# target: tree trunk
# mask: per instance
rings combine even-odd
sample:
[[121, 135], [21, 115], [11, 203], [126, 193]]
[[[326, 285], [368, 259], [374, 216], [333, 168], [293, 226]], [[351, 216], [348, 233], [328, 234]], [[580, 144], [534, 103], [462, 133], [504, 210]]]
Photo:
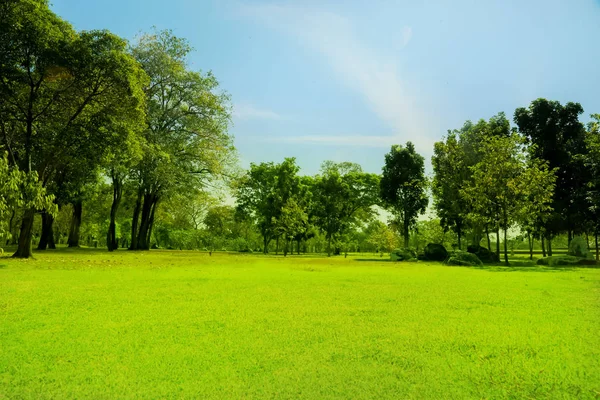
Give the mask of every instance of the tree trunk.
[[[9, 229], [8, 231], [11, 236], [14, 232], [13, 226], [16, 214], [16, 210], [13, 210], [11, 214], [11, 217], [9, 221]], [[7, 238], [6, 242], [6, 246], [10, 244], [10, 238]], [[14, 243], [14, 238], [13, 241]]]
[[528, 239], [530, 254], [530, 260], [533, 260], [533, 238], [530, 232], [528, 232]]
[[286, 257], [288, 252], [288, 240], [287, 235], [284, 235], [284, 247], [283, 251], [284, 253], [284, 257]]
[[[155, 211], [158, 206], [158, 199], [155, 195], [154, 199], [151, 212], [149, 221], [149, 225], [147, 239], [148, 247], [150, 247], [151, 243], [151, 236], [152, 234], [155, 217]], [[158, 248], [158, 243], [157, 246]]]
[[403, 228], [404, 240], [404, 248], [409, 248], [409, 225], [407, 220], [405, 220]]
[[44, 212], [42, 215], [42, 231], [39, 243], [37, 249], [40, 250], [45, 250], [48, 248], [53, 249], [57, 249], [54, 240], [54, 234], [53, 227], [54, 217], [48, 213]]
[[133, 212], [132, 221], [131, 242], [129, 250], [137, 250], [138, 240], [138, 232], [139, 216], [141, 209], [142, 198], [143, 190], [138, 188], [138, 193], [135, 204]]
[[154, 207], [157, 201], [157, 196], [148, 192], [147, 194], [144, 194], [143, 199], [140, 224], [137, 239], [137, 250], [149, 250], [150, 241], [149, 234], [151, 234], [152, 222], [152, 215]]
[[496, 242], [497, 240], [496, 247], [496, 253], [498, 256], [499, 259], [500, 257], [500, 242], [499, 238], [500, 238], [499, 234], [500, 230], [499, 225], [497, 226], [496, 235]]
[[491, 253], [491, 242], [489, 233], [489, 229], [487, 225], [486, 226], [486, 230], [487, 246], [488, 249]]
[[462, 232], [459, 226], [457, 229], [458, 248], [460, 250], [462, 250], [462, 246], [461, 242], [462, 236]]
[[299, 239], [301, 238], [297, 239], [297, 255], [300, 255], [301, 239]]
[[108, 251], [115, 251], [118, 247], [118, 242], [116, 236], [116, 217], [118, 210], [122, 197], [122, 182], [120, 178], [114, 173], [112, 177], [113, 185], [113, 201], [111, 206], [109, 227], [107, 234], [107, 245]]
[[13, 257], [18, 258], [28, 258], [32, 257], [32, 240], [33, 226], [35, 215], [35, 209], [29, 209], [24, 212], [18, 240], [18, 246], [16, 251], [13, 255]]
[[573, 236], [572, 230], [569, 227], [568, 232], [568, 247], [570, 246]]
[[68, 241], [68, 247], [80, 247], [80, 230], [82, 214], [82, 200], [78, 200], [73, 203], [73, 213], [71, 221], [69, 236]]
[[548, 256], [552, 257], [552, 240], [550, 236], [547, 238]]
[[545, 243], [545, 239], [543, 235], [541, 235], [541, 245], [542, 249], [543, 257], [546, 257], [546, 250]]
[[600, 259], [599, 255], [600, 255], [598, 251], [598, 232], [597, 230], [594, 234], [594, 238], [596, 241], [596, 261], [599, 261]]
[[279, 236], [277, 236], [276, 239], [276, 255], [278, 255], [279, 247]]
[[331, 257], [331, 236], [330, 234], [328, 238], [327, 253], [328, 257]]
[[265, 234], [263, 234], [263, 243], [264, 247], [263, 248], [263, 254], [267, 254], [268, 252], [267, 248], [268, 246], [267, 235]]
[[509, 263], [507, 249], [508, 249], [507, 244], [507, 229], [504, 229], [504, 249], [505, 263], [508, 267]]

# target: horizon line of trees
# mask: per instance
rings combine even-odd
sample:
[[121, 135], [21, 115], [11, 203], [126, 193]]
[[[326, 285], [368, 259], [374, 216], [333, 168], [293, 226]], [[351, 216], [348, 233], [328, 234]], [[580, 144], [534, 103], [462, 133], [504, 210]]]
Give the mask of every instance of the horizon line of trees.
[[[553, 241], [561, 235], [593, 237], [598, 254], [600, 195], [600, 114], [593, 114], [587, 126], [578, 120], [584, 111], [580, 104], [536, 99], [528, 107], [516, 108], [511, 122], [503, 112], [450, 131], [433, 146], [433, 176], [425, 175], [425, 161], [411, 142], [392, 146], [383, 160], [382, 174], [365, 173], [357, 163], [325, 161], [316, 176], [302, 176], [294, 158], [251, 164], [249, 171], [239, 171], [232, 136], [227, 132], [231, 121], [231, 99], [212, 74], [192, 70], [186, 60], [192, 49], [186, 40], [173, 35], [171, 31], [156, 31], [141, 35], [131, 44], [106, 30], [79, 31], [50, 11], [47, 0], [8, 0], [0, 3], [0, 175], [0, 238], [17, 246], [14, 257], [31, 258], [34, 239], [38, 250], [53, 249], [59, 241], [76, 248], [82, 244], [106, 246], [109, 251], [124, 247], [134, 251], [157, 247], [217, 249], [229, 246], [244, 251], [324, 251], [329, 255], [360, 248], [383, 249], [421, 247], [418, 237], [451, 237], [451, 246], [462, 251], [466, 242], [479, 247], [482, 241], [499, 256], [503, 242], [504, 261], [508, 263], [509, 231], [516, 230], [527, 240], [531, 257], [537, 240], [544, 254], [552, 255]], [[437, 218], [426, 223], [420, 219], [431, 202]], [[223, 191], [233, 193], [236, 207], [222, 205]], [[391, 215], [386, 225], [380, 221], [379, 209], [385, 209]]]

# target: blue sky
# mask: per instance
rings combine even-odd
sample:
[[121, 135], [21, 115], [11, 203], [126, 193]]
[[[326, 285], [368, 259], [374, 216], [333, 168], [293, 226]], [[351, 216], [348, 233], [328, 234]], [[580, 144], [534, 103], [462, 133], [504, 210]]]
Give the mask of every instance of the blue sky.
[[600, 0], [414, 1], [268, 1], [122, 0], [51, 0], [53, 10], [79, 29], [106, 28], [128, 39], [152, 27], [173, 29], [176, 35], [186, 37], [196, 49], [189, 61], [194, 69], [213, 70], [223, 89], [230, 93], [234, 107], [234, 123], [231, 128], [243, 168], [251, 162], [280, 161], [285, 157], [296, 157], [305, 174], [315, 174], [323, 160], [359, 162], [369, 172], [381, 172], [384, 155], [392, 144], [413, 141], [421, 154], [430, 159], [433, 144], [450, 129], [460, 127], [466, 119], [488, 118], [502, 110], [511, 118], [515, 109], [539, 97], [581, 103], [587, 114], [600, 112], [600, 77], [598, 43], [600, 36]]

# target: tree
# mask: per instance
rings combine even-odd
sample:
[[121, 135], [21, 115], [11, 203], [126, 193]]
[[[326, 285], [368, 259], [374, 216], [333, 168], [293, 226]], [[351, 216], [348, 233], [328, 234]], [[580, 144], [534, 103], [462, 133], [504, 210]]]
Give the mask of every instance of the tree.
[[[125, 53], [125, 41], [106, 31], [74, 32], [70, 25], [51, 12], [45, 0], [11, 0], [0, 5], [0, 18], [3, 22], [0, 32], [0, 95], [4, 101], [0, 107], [0, 127], [10, 163], [26, 173], [37, 171], [40, 182], [45, 186], [55, 179], [55, 174], [73, 160], [82, 160], [87, 165], [97, 165], [109, 147], [112, 136], [101, 128], [107, 120], [115, 117], [116, 104], [137, 106], [140, 101], [141, 91], [135, 89], [139, 70], [137, 63]], [[31, 235], [36, 209], [24, 210], [16, 257], [31, 257]]]
[[175, 191], [199, 189], [212, 179], [226, 175], [228, 167], [235, 159], [232, 138], [227, 132], [230, 119], [228, 94], [218, 91], [218, 82], [211, 72], [205, 74], [189, 70], [186, 57], [192, 50], [187, 40], [175, 37], [169, 30], [141, 36], [132, 49], [132, 53], [151, 80], [144, 90], [147, 99], [145, 139], [142, 150], [144, 156], [132, 174], [137, 183], [137, 198], [133, 212], [131, 249], [147, 250], [150, 246], [150, 241], [156, 210], [161, 200]]
[[588, 212], [588, 219], [591, 223], [595, 240], [596, 260], [600, 260], [600, 252], [598, 240], [600, 229], [600, 114], [592, 114], [588, 127], [586, 135], [587, 152], [584, 160], [584, 164], [589, 170], [591, 174], [591, 178], [588, 183], [587, 188], [587, 197], [589, 205]]
[[[522, 141], [517, 135], [513, 133], [510, 137], [494, 136], [488, 137], [482, 144], [481, 149], [482, 157], [481, 161], [471, 167], [473, 174], [473, 180], [460, 192], [464, 198], [471, 202], [472, 207], [467, 218], [476, 220], [486, 218], [493, 209], [492, 220], [497, 230], [504, 229], [504, 253], [506, 265], [508, 262], [507, 232], [510, 227], [526, 214], [530, 212], [546, 211], [554, 189], [552, 180], [553, 172], [549, 170], [545, 164], [537, 162], [527, 164]], [[535, 205], [522, 209], [522, 204], [528, 200]]]
[[299, 168], [293, 158], [287, 158], [280, 164], [269, 163], [251, 164], [250, 169], [240, 180], [237, 184], [236, 191], [237, 208], [240, 213], [255, 221], [263, 237], [263, 250], [265, 255], [268, 251], [268, 246], [272, 239], [278, 238], [281, 233], [276, 222], [281, 219], [282, 211], [288, 200], [298, 196], [304, 188], [298, 175]]
[[300, 207], [296, 200], [290, 196], [282, 208], [280, 216], [275, 223], [277, 232], [284, 238], [284, 256], [287, 256], [289, 243], [295, 237], [304, 233], [307, 228], [308, 217], [306, 211]]
[[28, 209], [34, 207], [38, 209], [46, 209], [48, 214], [54, 216], [58, 211], [52, 195], [48, 195], [40, 183], [36, 172], [25, 173], [14, 166], [10, 166], [6, 152], [0, 159], [0, 174], [3, 178], [0, 181], [0, 239], [7, 239], [11, 234], [5, 225], [6, 215], [11, 211], [17, 208], [23, 208]]
[[399, 145], [392, 146], [390, 153], [386, 154], [380, 186], [380, 195], [384, 205], [394, 216], [398, 221], [401, 227], [401, 232], [404, 239], [404, 247], [409, 248], [409, 231], [415, 224], [419, 215], [424, 212], [428, 204], [428, 197], [426, 193], [427, 181], [424, 171], [424, 158], [416, 152], [414, 146], [411, 142], [407, 142], [406, 147]]
[[374, 213], [372, 207], [379, 202], [378, 195], [379, 177], [375, 174], [365, 173], [358, 164], [348, 163], [336, 163], [329, 161], [322, 164], [321, 174], [315, 177], [312, 189], [315, 225], [326, 235], [328, 256], [331, 256], [331, 244], [334, 239], [345, 232], [354, 224], [361, 220], [369, 219]]
[[589, 178], [586, 170], [583, 165], [584, 154], [586, 150], [585, 141], [585, 130], [583, 125], [578, 119], [583, 110], [580, 104], [569, 102], [563, 106], [557, 101], [551, 101], [541, 98], [532, 102], [528, 108], [519, 108], [515, 111], [514, 120], [520, 132], [528, 143], [536, 145], [532, 149], [532, 157], [548, 162], [549, 169], [556, 170], [557, 183], [552, 206], [554, 213], [543, 223], [543, 229], [547, 236], [550, 256], [552, 254], [551, 245], [552, 237], [562, 232], [568, 231], [569, 240], [573, 233], [579, 230], [579, 227], [584, 226], [585, 218], [584, 212], [588, 207], [586, 199], [586, 189]]

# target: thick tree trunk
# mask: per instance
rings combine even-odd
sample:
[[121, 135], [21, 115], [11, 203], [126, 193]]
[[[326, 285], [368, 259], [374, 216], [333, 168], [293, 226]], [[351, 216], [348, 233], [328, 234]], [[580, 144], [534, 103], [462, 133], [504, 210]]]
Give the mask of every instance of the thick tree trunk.
[[403, 225], [404, 243], [404, 248], [409, 248], [409, 228], [408, 221], [405, 221]]
[[131, 241], [130, 245], [129, 250], [137, 250], [138, 240], [138, 231], [139, 217], [141, 209], [142, 201], [143, 190], [138, 188], [138, 192], [133, 212], [132, 221]]
[[549, 237], [547, 239], [548, 257], [549, 256], [551, 257], [553, 255], [552, 250], [552, 239], [553, 238]]
[[33, 226], [35, 215], [35, 209], [27, 209], [24, 213], [21, 226], [20, 231], [18, 242], [18, 246], [16, 251], [13, 255], [13, 257], [18, 258], [28, 258], [32, 257], [32, 240]]
[[149, 236], [151, 233], [152, 217], [152, 213], [157, 200], [156, 196], [152, 194], [145, 194], [143, 200], [141, 216], [140, 226], [137, 239], [137, 250], [149, 250], [150, 245]]
[[111, 206], [109, 227], [107, 234], [107, 247], [109, 251], [115, 251], [118, 247], [118, 242], [116, 236], [116, 217], [118, 210], [122, 197], [122, 182], [120, 178], [113, 173], [112, 179], [113, 183], [113, 201]]
[[68, 241], [68, 247], [80, 247], [80, 230], [82, 214], [82, 202], [83, 201], [79, 200], [73, 203], [73, 213], [71, 221], [69, 236]]
[[53, 229], [54, 217], [46, 212], [45, 211], [42, 215], [42, 231], [40, 239], [37, 250], [45, 250], [48, 248], [55, 249], [56, 247], [54, 240], [54, 233]]
[[543, 257], [546, 257], [546, 250], [545, 243], [545, 239], [543, 235], [541, 235], [541, 245], [542, 249]]

